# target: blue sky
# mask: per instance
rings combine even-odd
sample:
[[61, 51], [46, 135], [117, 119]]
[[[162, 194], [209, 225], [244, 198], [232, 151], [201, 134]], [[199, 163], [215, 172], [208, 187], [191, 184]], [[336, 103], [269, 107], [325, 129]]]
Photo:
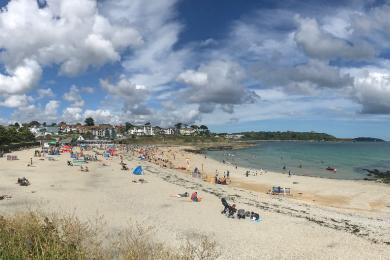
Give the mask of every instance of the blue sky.
[[177, 122], [207, 124], [213, 131], [230, 132], [257, 130], [286, 130], [326, 132], [341, 137], [372, 136], [390, 139], [390, 48], [388, 44], [390, 37], [390, 4], [386, 1], [309, 1], [254, 1], [161, 0], [157, 1], [129, 0], [65, 0], [18, 0], [8, 1], [0, 0], [3, 10], [0, 14], [0, 124], [37, 120], [43, 122], [82, 122], [90, 115], [97, 121], [117, 124], [127, 122], [140, 123], [151, 122], [156, 125], [169, 126]]

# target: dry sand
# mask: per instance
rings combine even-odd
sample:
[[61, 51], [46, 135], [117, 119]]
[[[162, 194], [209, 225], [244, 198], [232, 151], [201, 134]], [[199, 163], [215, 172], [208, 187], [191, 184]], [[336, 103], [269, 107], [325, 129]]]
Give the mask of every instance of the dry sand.
[[[221, 259], [390, 259], [390, 187], [382, 184], [368, 182], [332, 180], [295, 176], [291, 177], [281, 174], [269, 172], [263, 175], [244, 177], [245, 169], [240, 168], [236, 171], [231, 166], [232, 184], [228, 186], [211, 184], [191, 177], [184, 171], [162, 168], [154, 164], [126, 156], [124, 161], [131, 167], [142, 165], [146, 171], [143, 177], [148, 183], [143, 184], [131, 182], [139, 177], [132, 176], [129, 171], [120, 171], [120, 159], [116, 157], [106, 162], [110, 166], [102, 166], [102, 162], [88, 162], [90, 173], [81, 172], [78, 167], [66, 166], [69, 154], [62, 154], [57, 161], [40, 160], [33, 158], [33, 167], [26, 167], [33, 153], [33, 149], [13, 153], [19, 156], [19, 161], [8, 161], [4, 158], [0, 158], [0, 195], [9, 195], [13, 198], [0, 200], [0, 213], [4, 214], [37, 209], [48, 212], [73, 213], [83, 220], [93, 220], [102, 216], [106, 222], [105, 228], [114, 234], [128, 227], [129, 223], [134, 221], [155, 226], [157, 238], [173, 246], [179, 244], [186, 236], [199, 233], [207, 235], [216, 240], [222, 252]], [[186, 166], [187, 158], [191, 169], [195, 166], [200, 168], [203, 162], [204, 172], [214, 175], [216, 169], [223, 173], [227, 166], [202, 156], [184, 153], [180, 148], [166, 148], [163, 157], [169, 158], [176, 154], [174, 164]], [[220, 214], [222, 207], [220, 200], [222, 196], [237, 204], [237, 207], [257, 212], [261, 215], [262, 221], [257, 223], [246, 220], [230, 219]], [[293, 197], [272, 196], [264, 193], [275, 184], [292, 188]], [[194, 203], [185, 198], [177, 198], [172, 195], [186, 191], [191, 193], [196, 190], [203, 199], [201, 203]], [[32, 184], [26, 188], [16, 184], [17, 178], [25, 176]]]

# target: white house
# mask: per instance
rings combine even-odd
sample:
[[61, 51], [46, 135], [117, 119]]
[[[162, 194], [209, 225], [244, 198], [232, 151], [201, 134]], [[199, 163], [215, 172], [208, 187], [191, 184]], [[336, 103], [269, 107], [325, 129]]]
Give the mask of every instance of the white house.
[[193, 134], [197, 133], [196, 129], [189, 127], [183, 127], [185, 128], [180, 128], [179, 133], [182, 135], [195, 135]]
[[165, 135], [174, 135], [175, 133], [175, 129], [173, 128], [165, 128], [167, 129], [163, 129], [164, 136]]
[[110, 125], [98, 125], [100, 126], [95, 126], [91, 127], [91, 132], [93, 136], [100, 138], [106, 138], [104, 137], [112, 138], [116, 137], [116, 133], [115, 128]]
[[129, 130], [129, 134], [134, 135], [141, 136], [145, 135], [147, 136], [151, 136], [155, 135], [155, 133], [153, 127], [150, 125], [145, 125], [143, 126], [135, 126]]

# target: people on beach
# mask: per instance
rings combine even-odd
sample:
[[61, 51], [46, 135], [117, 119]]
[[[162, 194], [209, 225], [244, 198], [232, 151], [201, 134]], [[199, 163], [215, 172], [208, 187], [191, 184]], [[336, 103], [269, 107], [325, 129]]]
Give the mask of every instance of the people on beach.
[[176, 196], [180, 198], [187, 197], [189, 196], [188, 192], [185, 192], [181, 194], [177, 194]]
[[195, 202], [199, 202], [200, 200], [200, 198], [198, 198], [198, 194], [196, 191], [192, 193], [191, 197], [191, 201]]

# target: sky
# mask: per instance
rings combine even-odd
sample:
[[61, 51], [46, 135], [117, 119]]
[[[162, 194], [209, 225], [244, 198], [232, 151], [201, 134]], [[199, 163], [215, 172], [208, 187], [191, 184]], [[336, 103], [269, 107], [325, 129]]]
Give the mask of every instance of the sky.
[[147, 122], [164, 127], [180, 122], [188, 124], [207, 124], [211, 130], [218, 132], [263, 131], [310, 131], [325, 132], [340, 137], [372, 136], [390, 140], [390, 24], [390, 2], [369, 0], [330, 1], [298, 0], [271, 1], [251, 0], [163, 0], [155, 1], [133, 0], [0, 0], [0, 125], [36, 120], [47, 123], [65, 121], [71, 123], [83, 122], [86, 117], [93, 117], [97, 123], [124, 123], [143, 124]]

